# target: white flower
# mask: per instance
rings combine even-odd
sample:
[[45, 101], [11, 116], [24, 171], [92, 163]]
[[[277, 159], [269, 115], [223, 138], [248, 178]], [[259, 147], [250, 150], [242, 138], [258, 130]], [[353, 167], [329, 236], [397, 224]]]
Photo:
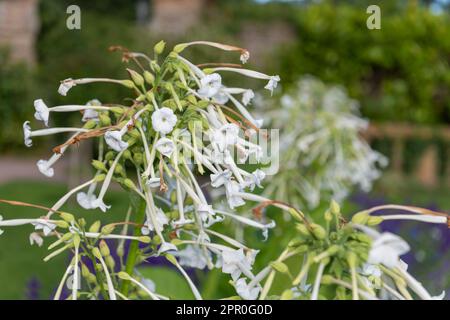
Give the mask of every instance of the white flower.
[[74, 79], [69, 78], [63, 81], [62, 81], [58, 89], [58, 93], [63, 96], [66, 96], [68, 92], [72, 87], [76, 85], [76, 83], [72, 80]]
[[30, 123], [29, 121], [25, 121], [23, 124], [24, 142], [24, 143], [27, 147], [31, 147], [32, 146], [31, 133], [31, 128], [29, 124]]
[[445, 298], [445, 294], [446, 294], [444, 290], [439, 296], [432, 296], [431, 299], [434, 300], [443, 300]]
[[254, 97], [255, 96], [253, 91], [249, 89], [245, 91], [242, 98], [242, 102], [244, 105], [248, 105]]
[[266, 176], [265, 172], [259, 169], [258, 169], [254, 171], [250, 176], [246, 177], [246, 181], [247, 179], [245, 186], [249, 186], [251, 191], [253, 191], [255, 187], [256, 186], [260, 188], [262, 188], [262, 184], [261, 186], [262, 181], [265, 177]]
[[228, 95], [221, 89], [212, 97], [213, 101], [219, 104], [221, 104], [223, 105], [227, 103], [229, 99]]
[[240, 60], [242, 64], [245, 64], [248, 60], [250, 57], [250, 52], [246, 50], [244, 50], [240, 56]]
[[222, 221], [222, 218], [219, 216], [216, 217], [214, 210], [213, 211], [212, 206], [205, 203], [202, 203], [198, 205], [196, 209], [201, 219], [205, 224], [206, 228], [217, 222]]
[[228, 182], [232, 175], [231, 171], [227, 169], [223, 170], [225, 171], [218, 172], [214, 174], [214, 173], [210, 175], [211, 182], [211, 186], [217, 188], [223, 185]]
[[49, 161], [41, 159], [41, 160], [38, 161], [36, 165], [41, 173], [48, 177], [53, 177], [54, 175], [54, 169], [49, 166]]
[[122, 140], [122, 135], [121, 131], [115, 130], [111, 131], [107, 131], [104, 136], [105, 138], [106, 143], [114, 150], [118, 152], [120, 152], [128, 148], [128, 143], [123, 141]]
[[382, 264], [389, 268], [393, 268], [398, 266], [400, 256], [408, 252], [410, 248], [408, 244], [402, 239], [396, 235], [388, 232], [386, 232], [377, 237], [372, 243], [372, 247], [369, 254], [368, 262], [372, 264]]
[[251, 270], [254, 262], [255, 257], [258, 252], [259, 251], [253, 250], [246, 256], [242, 248], [236, 250], [231, 249], [222, 251], [221, 259], [222, 267], [222, 272], [230, 274], [233, 280], [236, 281], [242, 273], [242, 269]]
[[[168, 224], [169, 220], [162, 210], [159, 208], [157, 208], [156, 217], [156, 224], [157, 222], [156, 230], [160, 232], [164, 230], [163, 226]], [[155, 230], [155, 227], [150, 219], [148, 219], [145, 223], [143, 227], [141, 229], [141, 233], [144, 235], [148, 235], [150, 232]]]
[[239, 134], [239, 128], [236, 124], [232, 123], [228, 123], [213, 132], [212, 142], [217, 145], [220, 151], [224, 151], [225, 150], [227, 146], [236, 144], [238, 140]]
[[110, 206], [112, 205], [106, 205], [103, 200], [102, 198], [98, 198], [91, 202], [92, 208], [93, 209], [99, 208], [101, 211], [105, 212], [112, 207]]
[[268, 90], [273, 94], [273, 90], [277, 87], [279, 80], [280, 82], [280, 78], [277, 74], [276, 76], [271, 76], [267, 84], [264, 88]]
[[156, 286], [154, 282], [150, 279], [146, 278], [142, 278], [141, 281], [142, 284], [150, 291], [154, 293], [156, 289]]
[[[99, 113], [94, 109], [85, 109], [83, 112], [82, 122], [86, 122], [90, 120], [99, 121]], [[86, 103], [87, 106], [101, 106], [101, 102], [99, 100], [95, 99], [93, 99]]]
[[[207, 266], [208, 262], [211, 258], [210, 252], [208, 251], [204, 251], [197, 246], [187, 245], [186, 248], [173, 255], [179, 258], [179, 263], [184, 266], [194, 268], [203, 269]], [[205, 252], [206, 254], [208, 256], [205, 256]]]
[[50, 113], [49, 109], [46, 105], [42, 99], [39, 99], [34, 101], [34, 105], [35, 111], [36, 111], [34, 115], [35, 119], [39, 120], [44, 122], [45, 126], [48, 126], [49, 114]]
[[175, 145], [173, 141], [170, 139], [163, 137], [158, 140], [155, 145], [156, 149], [163, 155], [167, 157], [170, 157], [175, 149]]
[[228, 203], [231, 209], [233, 209], [236, 207], [241, 206], [245, 204], [245, 202], [240, 196], [236, 196], [235, 193], [237, 193], [241, 192], [241, 186], [236, 181], [232, 180], [229, 180], [225, 185], [226, 195]]
[[177, 247], [174, 244], [166, 242], [163, 242], [160, 246], [158, 250], [158, 254], [160, 254], [171, 251], [178, 251]]
[[48, 236], [56, 227], [57, 226], [53, 223], [46, 221], [43, 218], [31, 223], [35, 226], [35, 230], [42, 230], [45, 236]]
[[77, 192], [77, 201], [79, 205], [83, 208], [87, 210], [96, 208], [95, 207], [95, 202], [97, 199], [95, 195], [93, 194], [83, 192], [79, 192], [78, 194]]
[[222, 85], [221, 84], [221, 76], [217, 73], [213, 73], [203, 77], [200, 81], [200, 87], [198, 90], [198, 94], [206, 98], [210, 98], [216, 95], [219, 91]]
[[152, 126], [155, 131], [160, 133], [163, 134], [167, 134], [171, 132], [176, 124], [177, 120], [176, 116], [172, 110], [166, 107], [164, 107], [155, 111], [154, 111], [151, 117], [152, 121]]
[[235, 283], [235, 287], [236, 291], [242, 299], [247, 300], [256, 300], [261, 290], [262, 289], [258, 286], [251, 287], [247, 284], [245, 279], [243, 278], [239, 278]]
[[151, 188], [155, 188], [160, 187], [161, 179], [158, 177], [154, 177], [156, 178], [151, 178], [146, 181], [146, 184], [150, 186]]
[[42, 238], [38, 233], [34, 232], [32, 233], [31, 233], [29, 237], [30, 245], [36, 244], [39, 247], [41, 247], [43, 243], [43, 239]]

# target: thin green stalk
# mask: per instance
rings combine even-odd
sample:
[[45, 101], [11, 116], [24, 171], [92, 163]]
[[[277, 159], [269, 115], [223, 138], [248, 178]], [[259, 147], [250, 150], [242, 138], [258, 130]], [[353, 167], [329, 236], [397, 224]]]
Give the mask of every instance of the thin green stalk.
[[[132, 240], [130, 244], [126, 261], [125, 270], [130, 276], [133, 274], [133, 270], [136, 262], [139, 246], [139, 242], [136, 240]], [[136, 207], [136, 215], [135, 222], [140, 224], [144, 222], [145, 216], [146, 203], [143, 199], [139, 199], [139, 203]], [[130, 280], [123, 280], [122, 285], [120, 291], [124, 296], [128, 295], [130, 284]], [[140, 236], [140, 230], [138, 227], [134, 227], [133, 234], [135, 236]]]

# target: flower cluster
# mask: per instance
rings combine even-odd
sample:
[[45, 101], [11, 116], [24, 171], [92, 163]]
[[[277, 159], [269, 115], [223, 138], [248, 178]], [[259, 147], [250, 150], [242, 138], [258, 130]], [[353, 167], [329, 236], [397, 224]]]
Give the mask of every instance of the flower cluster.
[[358, 114], [358, 106], [357, 102], [349, 98], [344, 90], [339, 87], [329, 87], [313, 77], [308, 76], [300, 79], [295, 87], [284, 93], [279, 99], [279, 103], [267, 103], [267, 109], [277, 106], [275, 110], [268, 110], [267, 114], [273, 127], [282, 128], [281, 165], [279, 174], [275, 176], [270, 185], [266, 190], [266, 195], [272, 195], [276, 198], [300, 206], [317, 207], [322, 197], [328, 202], [330, 198], [340, 201], [348, 195], [354, 187], [359, 186], [365, 193], [371, 189], [372, 182], [380, 176], [380, 168], [387, 165], [387, 158], [373, 150], [361, 136], [361, 132], [366, 129], [368, 122]]
[[[189, 46], [202, 45], [239, 53], [241, 62], [245, 63], [249, 57], [248, 50], [212, 42], [198, 41], [176, 45], [171, 52], [162, 57], [166, 43], [160, 42], [154, 46], [154, 57], [117, 47], [111, 49], [122, 51], [124, 61], [134, 61], [140, 71], [127, 69], [130, 79], [121, 80], [102, 78], [67, 79], [61, 82], [59, 93], [65, 96], [77, 85], [102, 82], [125, 86], [133, 93], [130, 105], [106, 104], [94, 99], [85, 105], [67, 105], [48, 107], [43, 100], [35, 100], [35, 118], [48, 127], [55, 112], [82, 112], [81, 127], [48, 128], [32, 130], [28, 121], [23, 124], [25, 145], [31, 146], [33, 137], [70, 132], [68, 140], [53, 149], [53, 155], [47, 160], [38, 160], [37, 169], [49, 178], [55, 175], [53, 166], [69, 147], [93, 138], [98, 142], [98, 157], [91, 162], [95, 173], [91, 179], [67, 192], [51, 208], [27, 203], [0, 199], [1, 203], [42, 209], [47, 213], [38, 218], [4, 219], [0, 216], [0, 235], [7, 226], [31, 225], [35, 229], [29, 236], [30, 243], [41, 246], [47, 237], [55, 240], [47, 247], [51, 251], [43, 260], [48, 261], [60, 254], [69, 252], [72, 256], [55, 294], [55, 299], [62, 299], [64, 284], [72, 291], [68, 299], [126, 299], [139, 297], [161, 301], [171, 298], [158, 293], [151, 279], [145, 279], [136, 268], [141, 262], [164, 256], [185, 279], [197, 300], [203, 296], [184, 268], [212, 269], [217, 268], [232, 278], [230, 282], [241, 299], [265, 299], [269, 297], [285, 299], [354, 298], [377, 299], [383, 295], [397, 299], [434, 299], [407, 271], [399, 257], [410, 249], [403, 240], [392, 234], [380, 234], [370, 227], [385, 220], [406, 219], [435, 223], [449, 224], [447, 215], [412, 207], [386, 206], [407, 211], [413, 214], [381, 216], [372, 216], [372, 212], [386, 208], [379, 207], [356, 214], [350, 223], [346, 223], [335, 201], [325, 213], [322, 225], [314, 222], [290, 205], [258, 195], [255, 188], [261, 188], [265, 173], [260, 169], [250, 172], [237, 164], [251, 157], [261, 159], [261, 146], [246, 139], [256, 133], [262, 125], [262, 120], [253, 118], [246, 107], [254, 96], [250, 89], [227, 87], [222, 81], [221, 72], [229, 72], [266, 81], [265, 88], [272, 93], [280, 78], [226, 63], [202, 68], [181, 55]], [[264, 209], [270, 205], [291, 214], [297, 233], [277, 259], [257, 273], [255, 264], [259, 251], [247, 245], [241, 240], [210, 227], [226, 219], [262, 231], [264, 238], [276, 224], [267, 220]], [[62, 210], [69, 199], [74, 196], [82, 209], [108, 212], [111, 208], [106, 197], [113, 181], [130, 193], [130, 206], [122, 220], [104, 225], [99, 219], [90, 225], [82, 218]], [[209, 174], [210, 188], [223, 190], [229, 208], [218, 208], [199, 180], [197, 175]], [[280, 293], [271, 291], [276, 273], [287, 275], [293, 281], [288, 289]], [[233, 210], [244, 205], [246, 201], [258, 203], [251, 217], [238, 214]], [[301, 266], [298, 275], [294, 276], [286, 263], [288, 259]], [[105, 240], [118, 242], [115, 248], [118, 261], [112, 257], [110, 245]], [[325, 286], [333, 286], [332, 290], [320, 290]], [[125, 255], [126, 241], [131, 242]]]

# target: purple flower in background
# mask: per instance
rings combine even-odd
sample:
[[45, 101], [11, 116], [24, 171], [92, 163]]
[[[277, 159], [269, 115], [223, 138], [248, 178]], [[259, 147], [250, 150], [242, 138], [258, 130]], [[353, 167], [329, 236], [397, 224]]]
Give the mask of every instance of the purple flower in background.
[[25, 295], [27, 300], [39, 300], [40, 298], [40, 294], [41, 284], [37, 277], [33, 276], [27, 283], [26, 287], [26, 291]]

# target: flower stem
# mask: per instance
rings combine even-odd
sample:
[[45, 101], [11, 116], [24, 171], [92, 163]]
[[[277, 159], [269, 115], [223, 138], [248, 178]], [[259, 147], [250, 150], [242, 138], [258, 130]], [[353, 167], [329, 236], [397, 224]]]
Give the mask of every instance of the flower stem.
[[[138, 249], [139, 249], [139, 241], [135, 240], [132, 240], [129, 247], [125, 268], [125, 272], [132, 276], [133, 270], [136, 262]], [[146, 204], [143, 199], [139, 199], [139, 201], [136, 207], [136, 215], [135, 222], [139, 223], [143, 223], [145, 216], [145, 212]], [[127, 296], [129, 290], [130, 282], [129, 280], [123, 280], [120, 292], [125, 296]], [[134, 236], [140, 236], [140, 229], [135, 226], [133, 232]]]

